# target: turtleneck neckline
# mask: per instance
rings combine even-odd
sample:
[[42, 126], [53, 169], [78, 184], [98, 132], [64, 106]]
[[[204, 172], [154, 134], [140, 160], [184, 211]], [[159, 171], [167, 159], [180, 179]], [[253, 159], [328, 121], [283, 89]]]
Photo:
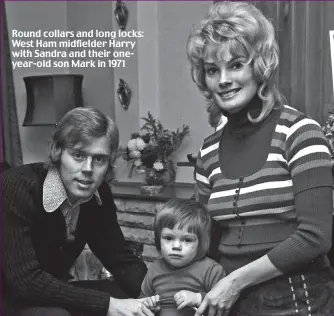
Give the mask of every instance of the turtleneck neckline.
[[227, 130], [233, 135], [233, 134], [237, 136], [240, 135], [249, 134], [253, 130], [255, 130], [258, 124], [250, 122], [248, 118], [248, 113], [255, 118], [259, 115], [262, 109], [262, 100], [257, 96], [255, 96], [248, 105], [243, 108], [243, 109], [236, 113], [231, 114], [224, 111], [224, 115], [229, 119], [226, 125]]

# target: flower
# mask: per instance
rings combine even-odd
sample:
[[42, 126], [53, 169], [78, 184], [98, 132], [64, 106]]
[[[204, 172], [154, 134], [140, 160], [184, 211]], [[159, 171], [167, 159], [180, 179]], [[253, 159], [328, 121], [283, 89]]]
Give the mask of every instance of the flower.
[[189, 125], [184, 125], [175, 131], [171, 131], [164, 128], [160, 120], [154, 118], [150, 112], [148, 112], [148, 116], [142, 118], [145, 123], [141, 128], [140, 133], [132, 133], [131, 138], [128, 142], [125, 148], [120, 146], [120, 156], [131, 164], [131, 167], [129, 175], [131, 177], [134, 167], [138, 170], [145, 168], [151, 168], [161, 173], [168, 169], [171, 165], [169, 157], [172, 153], [178, 149], [184, 139], [189, 133]]
[[139, 159], [134, 161], [134, 166], [139, 167], [142, 165], [142, 161]]
[[131, 152], [131, 151], [135, 151], [137, 149], [136, 140], [137, 139], [133, 139], [129, 140], [129, 141], [127, 145], [128, 150]]
[[156, 161], [155, 163], [154, 161], [153, 168], [157, 171], [165, 170], [163, 169], [165, 168], [163, 163], [160, 161]]
[[139, 138], [137, 138], [136, 141], [136, 145], [138, 150], [141, 151], [146, 147], [146, 144], [143, 139]]
[[129, 157], [132, 158], [137, 158], [141, 157], [141, 152], [137, 150], [133, 150], [129, 152]]

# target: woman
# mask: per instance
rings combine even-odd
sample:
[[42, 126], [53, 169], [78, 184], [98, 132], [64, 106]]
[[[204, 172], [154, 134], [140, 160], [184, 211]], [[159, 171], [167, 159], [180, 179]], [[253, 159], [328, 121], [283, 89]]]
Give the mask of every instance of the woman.
[[205, 19], [191, 31], [187, 45], [187, 54], [190, 62], [193, 80], [209, 102], [210, 123], [219, 119], [222, 113], [228, 118], [227, 124], [205, 139], [198, 156], [196, 170], [196, 180], [198, 188], [198, 200], [206, 204], [214, 220], [219, 224], [221, 235], [219, 246], [221, 262], [228, 274], [207, 294], [195, 316], [201, 315], [208, 307], [209, 316], [218, 315], [334, 315], [334, 285], [332, 273], [326, 254], [331, 246], [332, 212], [333, 207], [331, 165], [328, 145], [319, 124], [294, 108], [284, 105], [283, 97], [276, 88], [274, 76], [279, 64], [278, 49], [272, 24], [251, 4], [224, 1], [213, 5]]

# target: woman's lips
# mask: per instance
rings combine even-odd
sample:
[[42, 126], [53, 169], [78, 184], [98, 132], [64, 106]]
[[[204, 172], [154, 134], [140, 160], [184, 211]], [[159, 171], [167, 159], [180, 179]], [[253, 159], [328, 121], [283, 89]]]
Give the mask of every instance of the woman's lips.
[[235, 95], [242, 89], [240, 88], [235, 88], [237, 89], [233, 89], [226, 91], [218, 93], [219, 96], [224, 99], [233, 97]]

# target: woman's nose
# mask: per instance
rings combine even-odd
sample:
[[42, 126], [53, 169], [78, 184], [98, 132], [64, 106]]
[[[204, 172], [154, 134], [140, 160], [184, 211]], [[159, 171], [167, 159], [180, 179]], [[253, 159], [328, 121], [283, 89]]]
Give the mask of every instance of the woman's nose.
[[219, 83], [219, 88], [225, 88], [231, 85], [232, 84], [232, 80], [231, 79], [228, 71], [221, 71], [221, 73]]

